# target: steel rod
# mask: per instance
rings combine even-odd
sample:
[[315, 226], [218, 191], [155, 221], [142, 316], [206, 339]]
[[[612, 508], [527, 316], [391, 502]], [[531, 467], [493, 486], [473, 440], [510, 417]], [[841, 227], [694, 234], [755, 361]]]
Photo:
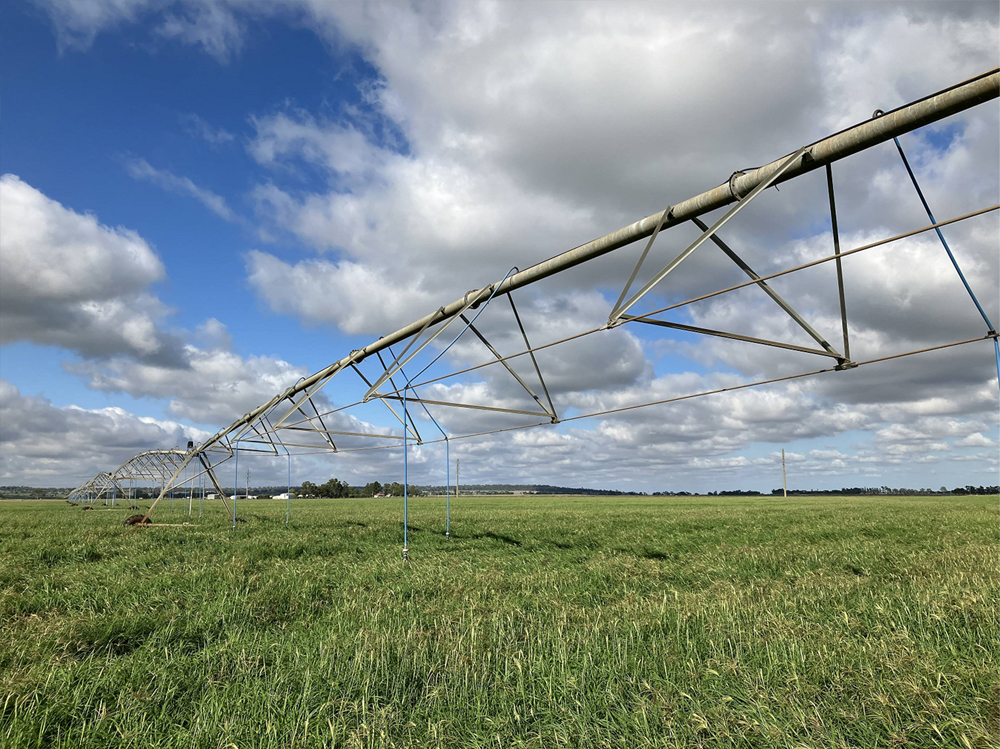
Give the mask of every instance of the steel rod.
[[836, 258], [835, 262], [837, 275], [840, 308], [841, 314], [844, 349], [844, 356], [849, 362], [850, 356], [849, 334], [845, 295], [838, 222], [836, 208], [834, 185], [831, 164], [825, 166], [827, 178], [831, 219], [832, 233]]
[[[412, 433], [419, 444], [422, 444], [422, 438], [416, 425], [416, 424], [411, 422], [410, 427]], [[384, 371], [388, 372], [388, 369], [380, 351], [376, 353], [378, 360]], [[397, 386], [396, 386], [393, 378], [390, 374], [388, 380], [393, 389], [394, 392], [398, 392]], [[396, 358], [393, 353], [391, 347], [387, 348], [390, 355], [393, 355], [394, 360]], [[384, 400], [381, 402], [388, 404]], [[363, 399], [360, 403], [364, 403]]]
[[513, 312], [515, 320], [523, 339], [540, 383], [549, 405], [549, 410], [554, 421], [558, 421], [558, 416], [552, 399], [533, 352], [524, 327], [522, 323], [517, 309], [514, 303], [512, 293], [508, 293], [507, 298]]
[[[400, 439], [400, 437], [395, 435], [374, 434], [353, 432], [333, 430], [327, 430], [309, 429], [302, 427], [280, 427], [279, 429], [284, 430], [310, 432], [322, 432], [332, 434], [369, 438]], [[338, 448], [332, 447], [333, 452]]]
[[[760, 280], [760, 276], [725, 242], [716, 234], [712, 234], [711, 240], [739, 267], [751, 278], [755, 280], [760, 288], [788, 314], [791, 319], [795, 322], [829, 353], [837, 358], [845, 358], [838, 352], [788, 303], [773, 289], [764, 281]], [[703, 231], [707, 231], [708, 227], [697, 217], [691, 220]]]
[[[355, 364], [350, 364], [351, 368], [355, 371], [362, 380], [369, 388], [373, 386], [373, 384], [360, 370]], [[403, 426], [406, 427], [404, 421], [386, 400], [380, 399], [381, 401]], [[295, 425], [290, 424], [283, 428], [290, 428]], [[415, 438], [420, 441], [419, 435], [415, 435]]]
[[[459, 408], [524, 415], [541, 416], [551, 417], [551, 415], [545, 412], [537, 412], [474, 404], [424, 399], [416, 397], [412, 397], [405, 399], [411, 402], [432, 405], [436, 405]], [[396, 400], [402, 400], [399, 396], [389, 395], [384, 395], [380, 397]], [[408, 389], [412, 390], [415, 388], [411, 387]]]
[[[935, 228], [936, 233], [950, 260], [965, 288], [974, 303], [987, 326], [989, 332], [996, 332], [993, 325], [967, 280], [958, 263], [940, 228]], [[894, 142], [907, 172], [928, 217], [933, 224], [936, 220], [934, 216], [904, 153], [898, 138], [894, 138]]]
[[843, 357], [838, 353], [825, 350], [810, 348], [776, 341], [737, 334], [723, 331], [652, 319], [627, 316], [623, 316], [623, 320], [638, 322], [658, 326], [706, 335], [781, 348], [811, 354], [831, 357], [841, 361]]
[[661, 214], [660, 218], [643, 251], [640, 255], [629, 277], [618, 298], [612, 308], [611, 317], [614, 317], [621, 307], [636, 278], [636, 277], [660, 231], [662, 230], [664, 222], [669, 215], [671, 208], [669, 205]]
[[[549, 411], [539, 397], [517, 373], [496, 349], [474, 325], [467, 320], [463, 314], [460, 318], [467, 323], [468, 327], [504, 367], [516, 380], [538, 405], [544, 411]], [[554, 413], [549, 412], [549, 415], [554, 417]]]

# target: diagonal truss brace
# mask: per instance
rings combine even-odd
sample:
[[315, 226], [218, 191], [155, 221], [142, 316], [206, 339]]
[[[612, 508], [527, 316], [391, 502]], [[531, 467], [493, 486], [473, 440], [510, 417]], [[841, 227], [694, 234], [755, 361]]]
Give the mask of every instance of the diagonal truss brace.
[[558, 423], [559, 421], [552, 399], [544, 379], [542, 375], [533, 350], [513, 300], [512, 294], [508, 292], [507, 297], [509, 302], [517, 324], [520, 331], [537, 376], [547, 399], [552, 417], [553, 423]]
[[[463, 306], [459, 313], [453, 316], [408, 355], [409, 350], [427, 330], [434, 318], [428, 318], [427, 322], [423, 327], [410, 341], [401, 353], [375, 382], [365, 395], [365, 402], [375, 396], [378, 388], [443, 333], [461, 316], [469, 309], [474, 307], [483, 301], [484, 294], [492, 294], [491, 287], [485, 287], [477, 292], [471, 297], [467, 297]], [[443, 315], [445, 309], [441, 308], [438, 313]]]
[[[282, 400], [288, 399], [293, 405], [276, 424], [272, 423], [267, 414], [261, 414], [258, 421], [267, 421], [268, 428], [263, 434], [257, 429], [254, 422], [248, 422], [232, 439], [236, 441], [243, 441], [246, 434], [252, 431], [269, 442], [275, 455], [279, 454], [276, 446], [270, 436], [275, 434], [280, 444], [281, 438], [277, 436], [279, 429], [285, 429], [288, 425], [282, 426], [291, 414], [297, 412], [302, 415], [304, 421], [295, 423], [309, 423], [315, 432], [321, 435], [333, 452], [337, 452], [338, 448], [330, 435], [336, 432], [326, 429], [325, 423], [313, 400], [313, 396], [328, 380], [324, 380], [312, 391], [306, 390], [304, 396], [296, 401], [289, 392]], [[315, 415], [311, 416], [304, 410], [303, 404], [307, 402], [311, 406]], [[320, 427], [316, 428], [314, 420], [318, 420]]]
[[[319, 422], [321, 429], [315, 431], [322, 433], [333, 451], [336, 452], [337, 448], [335, 443], [329, 435], [333, 433], [328, 430], [323, 419], [321, 414], [320, 414], [311, 393], [307, 399], [314, 412], [316, 418]], [[306, 413], [300, 407], [299, 411], [307, 418], [309, 418], [310, 424], [312, 424], [312, 419], [308, 417]]]
[[[476, 404], [471, 404], [449, 401], [432, 400], [416, 397], [406, 397], [407, 402], [467, 409], [504, 413], [552, 417], [549, 413], [522, 410]], [[387, 399], [402, 401], [402, 396], [386, 394], [379, 397]]]
[[832, 234], [836, 259], [835, 263], [838, 283], [838, 290], [842, 327], [845, 362], [841, 365], [849, 369], [854, 366], [850, 358], [850, 345], [843, 272], [841, 256], [841, 251], [832, 168], [828, 162], [825, 167], [828, 189], [830, 208]]
[[[375, 393], [376, 397], [383, 403], [396, 418], [403, 425], [404, 429], [407, 429], [417, 442], [418, 445], [422, 443], [419, 433], [416, 432], [415, 427], [411, 428], [407, 422], [412, 419], [405, 419], [399, 415], [385, 399], [379, 397], [379, 393]], [[368, 387], [372, 387], [373, 383], [364, 375], [356, 365], [352, 363], [351, 367]], [[385, 369], [384, 362], [383, 363], [383, 369]]]
[[[845, 361], [845, 356], [841, 354], [835, 349], [797, 312], [775, 291], [733, 250], [716, 234], [712, 234], [710, 238], [732, 261], [752, 279], [756, 281], [758, 286], [774, 300], [790, 317], [795, 322], [832, 356], [842, 362]], [[695, 216], [692, 220], [703, 232], [708, 232], [710, 228]]]
[[[422, 444], [422, 439], [415, 422], [404, 409], [403, 419], [405, 427], [405, 422], [409, 422], [411, 433], [416, 435], [417, 444]], [[375, 353], [384, 372], [388, 372], [388, 367], [380, 351]], [[391, 373], [388, 380], [394, 391], [399, 392]], [[387, 349], [390, 355], [396, 358], [390, 345]], [[405, 375], [400, 367], [400, 374], [405, 377]]]
[[842, 362], [842, 358], [839, 353], [827, 350], [810, 348], [787, 343], [737, 334], [728, 332], [676, 323], [627, 315], [623, 315], [622, 320], [629, 322], [637, 322], [690, 332], [771, 346], [796, 351], [830, 357]]
[[[809, 160], [809, 147], [803, 147], [784, 160], [777, 170], [756, 186], [744, 198], [740, 200], [697, 239], [671, 261], [664, 269], [659, 272], [637, 292], [624, 303], [616, 306], [609, 317], [608, 326], [612, 327], [620, 322], [623, 315], [680, 264], [758, 195], [779, 179], [781, 175], [798, 163], [800, 159]], [[632, 278], [638, 273], [638, 267], [633, 271]], [[627, 285], [625, 293], [630, 289]], [[645, 258], [645, 252], [640, 261]]]
[[627, 281], [613, 308], [611, 315], [614, 316], [620, 308], [651, 248], [662, 228], [664, 223], [670, 214], [673, 207], [669, 206], [663, 210], [657, 224]]
[[515, 379], [537, 404], [547, 416], [554, 420], [556, 416], [553, 410], [547, 407], [538, 396], [480, 331], [463, 314], [459, 317], [466, 323], [468, 327], [487, 348], [503, 366]]
[[211, 466], [207, 461], [202, 451], [191, 451], [186, 454], [168, 480], [164, 482], [158, 495], [145, 514], [140, 524], [144, 524], [148, 522], [151, 515], [157, 505], [175, 485], [176, 480], [193, 459], [197, 457], [206, 470], [219, 494], [228, 513], [230, 509], [225, 497], [225, 493], [219, 485]]
[[[216, 477], [213, 467], [207, 459], [204, 453], [199, 453], [198, 457], [200, 462], [204, 468], [212, 483], [226, 510], [227, 515], [232, 515], [226, 495]], [[152, 511], [152, 507], [147, 514], [147, 518]]]

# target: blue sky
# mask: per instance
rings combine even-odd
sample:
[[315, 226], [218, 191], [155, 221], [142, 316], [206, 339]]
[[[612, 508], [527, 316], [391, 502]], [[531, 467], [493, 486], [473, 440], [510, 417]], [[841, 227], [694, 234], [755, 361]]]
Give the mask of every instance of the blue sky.
[[[61, 53], [44, 13], [30, 5], [13, 3], [4, 15], [5, 40], [0, 59], [5, 74], [3, 171], [31, 176], [34, 187], [79, 212], [93, 212], [105, 225], [130, 227], [156, 247], [167, 266], [168, 278], [153, 288], [172, 306], [171, 324], [192, 329], [206, 317], [206, 310], [223, 309], [239, 353], [278, 353], [257, 348], [261, 343], [287, 332], [288, 325], [271, 315], [261, 315], [254, 297], [246, 293], [242, 254], [259, 243], [252, 226], [229, 223], [185, 196], [130, 177], [127, 164], [141, 158], [160, 169], [187, 177], [205, 189], [227, 198], [236, 216], [247, 216], [251, 211], [246, 195], [260, 175], [242, 145], [250, 135], [248, 116], [290, 106], [319, 112], [359, 105], [358, 83], [373, 72], [356, 53], [334, 54], [314, 33], [277, 23], [259, 31], [235, 65], [206, 64], [204, 53], [186, 46], [131, 44], [114, 35], [100, 34], [86, 51], [67, 50]], [[325, 358], [310, 359], [309, 352], [330, 344], [328, 332], [297, 330], [284, 354], [307, 366], [323, 366]], [[218, 143], [207, 142], [197, 131], [200, 124], [233, 137]], [[224, 306], [208, 301], [214, 294], [224, 297]]]
[[[448, 3], [397, 5], [288, 1], [245, 5], [227, 0], [82, 4], [44, 0], [6, 3], [2, 11], [0, 168], [5, 200], [0, 225], [6, 276], [0, 369], [4, 415], [1, 482], [73, 485], [141, 450], [201, 440], [301, 377], [477, 287], [708, 189], [738, 168], [763, 163], [814, 139], [997, 65], [999, 49], [995, 3], [828, 5], [667, 5]], [[982, 484], [997, 479], [997, 387], [989, 350], [983, 346], [882, 371], [685, 404], [539, 431], [553, 437], [500, 436], [458, 446], [469, 479], [687, 491], [777, 486], [781, 448], [793, 456], [798, 486]], [[591, 348], [571, 349], [548, 361], [560, 411], [570, 415], [819, 366], [805, 359], [633, 324]], [[873, 356], [978, 334], [976, 314], [931, 239], [921, 238], [848, 267], [848, 291], [858, 351]], [[939, 219], [997, 202], [997, 109], [995, 101], [903, 138]], [[818, 171], [763, 196], [726, 229], [726, 239], [763, 274], [830, 252], [825, 180]], [[845, 247], [926, 223], [892, 148], [864, 153], [835, 166]], [[533, 342], [549, 340], [605, 317], [641, 248], [638, 244], [520, 294]], [[674, 313], [675, 321], [807, 343], [754, 288]], [[997, 317], [996, 214], [948, 230], [976, 291]], [[674, 301], [742, 280], [716, 248], [706, 245], [650, 302]], [[774, 285], [836, 342], [839, 316], [827, 267]], [[302, 461], [299, 480], [340, 476], [356, 483], [400, 471], [398, 451], [374, 457]], [[462, 378], [449, 397], [512, 405], [525, 396], [493, 374]], [[643, 273], [650, 274], [697, 233], [689, 226], [662, 235]], [[499, 310], [481, 322], [504, 352], [517, 343]], [[331, 405], [345, 404], [364, 389], [343, 377], [323, 390]], [[750, 68], [740, 50], [765, 28], [776, 40]], [[437, 483], [438, 448], [428, 446], [417, 461], [417, 480]], [[452, 435], [497, 425], [446, 412], [440, 415]], [[483, 351], [466, 339], [446, 360], [456, 366], [482, 359]], [[357, 418], [376, 429], [394, 424], [387, 409], [364, 407]]]

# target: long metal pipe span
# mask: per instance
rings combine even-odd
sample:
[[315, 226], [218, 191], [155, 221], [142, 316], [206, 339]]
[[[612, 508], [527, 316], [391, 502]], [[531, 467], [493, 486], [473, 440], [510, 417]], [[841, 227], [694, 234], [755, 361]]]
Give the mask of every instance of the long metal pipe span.
[[[791, 154], [787, 154], [769, 163], [744, 173], [735, 173], [730, 180], [712, 189], [674, 205], [664, 214], [659, 212], [511, 275], [495, 289], [497, 283], [470, 292], [461, 298], [367, 345], [303, 380], [237, 420], [198, 447], [197, 452], [206, 450], [240, 427], [253, 421], [283, 400], [308, 388], [343, 368], [366, 358], [462, 312], [473, 297], [483, 300], [494, 292], [504, 294], [526, 286], [649, 236], [662, 224], [662, 228], [668, 228], [736, 202], [773, 176]], [[890, 140], [895, 137], [997, 98], [1000, 94], [1000, 67], [979, 75], [829, 136], [806, 147], [802, 158], [783, 172], [774, 183], [780, 183]]]

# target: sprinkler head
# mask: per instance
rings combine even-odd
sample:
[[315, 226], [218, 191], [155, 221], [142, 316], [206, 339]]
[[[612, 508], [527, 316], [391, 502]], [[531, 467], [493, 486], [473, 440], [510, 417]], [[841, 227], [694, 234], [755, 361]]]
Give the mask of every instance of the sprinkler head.
[[404, 547], [402, 551], [402, 557], [403, 561], [408, 561], [408, 548]]
[[450, 539], [450, 531], [446, 531], [446, 535], [445, 533], [446, 539]]

